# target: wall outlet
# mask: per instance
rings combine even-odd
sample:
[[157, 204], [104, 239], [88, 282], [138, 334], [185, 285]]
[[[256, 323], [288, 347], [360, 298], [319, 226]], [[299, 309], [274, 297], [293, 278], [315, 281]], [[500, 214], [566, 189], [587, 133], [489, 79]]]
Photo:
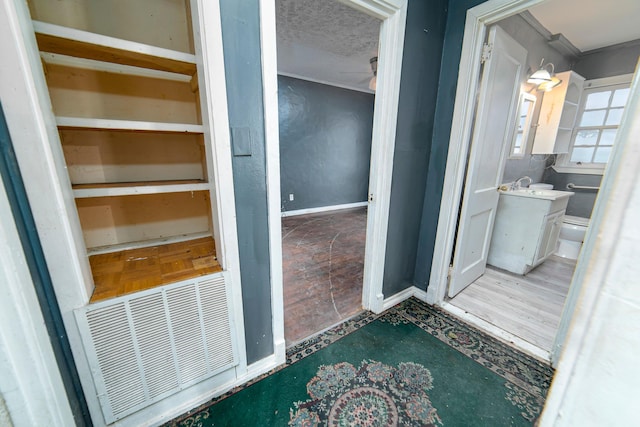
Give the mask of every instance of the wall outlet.
[[291, 193], [289, 195], [289, 201], [294, 201], [294, 195], [295, 194]]

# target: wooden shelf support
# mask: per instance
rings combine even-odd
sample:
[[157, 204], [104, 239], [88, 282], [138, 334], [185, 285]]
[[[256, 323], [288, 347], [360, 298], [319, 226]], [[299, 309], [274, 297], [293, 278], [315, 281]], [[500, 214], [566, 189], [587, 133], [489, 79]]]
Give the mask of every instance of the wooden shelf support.
[[176, 73], [192, 76], [196, 71], [196, 62], [195, 55], [102, 35], [39, 21], [33, 21], [37, 41], [41, 51], [113, 63]]

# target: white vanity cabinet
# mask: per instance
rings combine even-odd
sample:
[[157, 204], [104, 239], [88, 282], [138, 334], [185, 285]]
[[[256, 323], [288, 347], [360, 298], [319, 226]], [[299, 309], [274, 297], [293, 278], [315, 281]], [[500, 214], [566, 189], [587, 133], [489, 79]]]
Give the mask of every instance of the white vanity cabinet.
[[521, 190], [502, 192], [500, 196], [494, 226], [488, 257], [488, 264], [518, 274], [526, 274], [555, 252], [558, 237], [569, 198], [573, 193], [564, 191], [523, 189]]

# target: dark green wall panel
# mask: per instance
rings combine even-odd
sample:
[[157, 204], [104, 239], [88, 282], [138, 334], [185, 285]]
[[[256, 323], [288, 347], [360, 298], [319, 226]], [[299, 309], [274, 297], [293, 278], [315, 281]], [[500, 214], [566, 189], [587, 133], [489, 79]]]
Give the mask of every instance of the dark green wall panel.
[[406, 24], [394, 160], [384, 276], [383, 292], [386, 298], [414, 284], [414, 274], [418, 245], [418, 236], [420, 227], [427, 172], [431, 149], [431, 139], [434, 127], [434, 117], [446, 18], [446, 0], [409, 0]]
[[267, 208], [264, 116], [262, 95], [259, 5], [258, 0], [221, 0], [220, 2], [230, 128], [240, 130], [236, 135], [250, 136], [250, 155], [234, 156], [232, 160], [237, 220], [247, 356], [248, 364], [257, 361], [273, 353], [273, 344]]
[[[374, 95], [284, 76], [278, 76], [281, 182], [282, 211], [287, 211], [367, 201], [374, 103]], [[289, 194], [294, 194], [294, 201], [289, 201]]]
[[435, 119], [424, 199], [417, 259], [415, 269], [415, 285], [424, 290], [427, 288], [430, 274], [443, 186], [454, 107], [459, 64], [461, 55], [464, 27], [467, 10], [483, 2], [479, 0], [450, 0], [448, 9], [438, 93], [435, 114]]

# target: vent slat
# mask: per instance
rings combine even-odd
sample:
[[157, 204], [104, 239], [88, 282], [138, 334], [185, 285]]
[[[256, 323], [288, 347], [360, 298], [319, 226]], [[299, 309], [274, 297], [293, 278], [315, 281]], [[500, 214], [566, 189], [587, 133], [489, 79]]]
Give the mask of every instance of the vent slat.
[[87, 355], [91, 362], [98, 394], [106, 398], [101, 400], [106, 423], [111, 423], [180, 390], [189, 384], [203, 380], [226, 367], [234, 366], [236, 362], [230, 324], [227, 293], [224, 275], [199, 281], [160, 287], [142, 296], [134, 294], [121, 297], [111, 304], [97, 308], [88, 307], [77, 317], [83, 336], [92, 345], [87, 350]]

